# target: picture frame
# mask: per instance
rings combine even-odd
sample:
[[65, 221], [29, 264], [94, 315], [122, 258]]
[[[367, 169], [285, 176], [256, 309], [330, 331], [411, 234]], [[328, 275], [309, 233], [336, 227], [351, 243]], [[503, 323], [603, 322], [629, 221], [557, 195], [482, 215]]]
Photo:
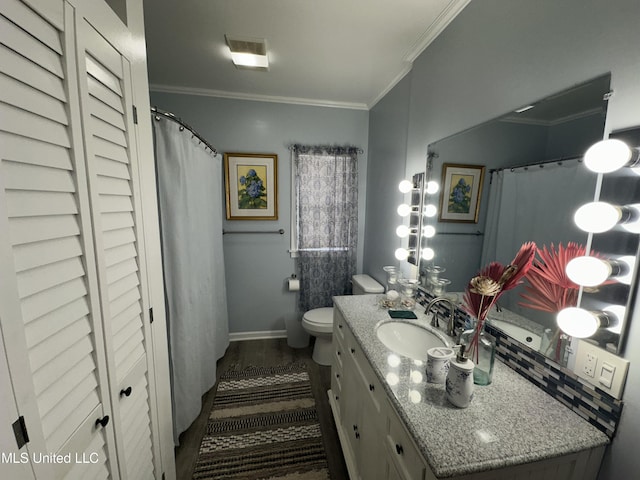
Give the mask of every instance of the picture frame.
[[478, 223], [479, 210], [485, 170], [485, 166], [478, 165], [452, 164], [446, 163], [442, 165], [442, 187], [440, 197], [439, 222], [445, 222]]
[[277, 169], [277, 154], [225, 153], [224, 158], [226, 199], [226, 220], [278, 220]]

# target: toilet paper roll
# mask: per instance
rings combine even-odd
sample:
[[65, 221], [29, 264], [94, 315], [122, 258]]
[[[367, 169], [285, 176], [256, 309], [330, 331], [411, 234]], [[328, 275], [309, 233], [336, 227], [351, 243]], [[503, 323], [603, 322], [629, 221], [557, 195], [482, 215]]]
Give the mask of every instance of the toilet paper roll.
[[288, 290], [291, 291], [299, 291], [300, 289], [300, 283], [299, 279], [289, 278], [288, 281]]

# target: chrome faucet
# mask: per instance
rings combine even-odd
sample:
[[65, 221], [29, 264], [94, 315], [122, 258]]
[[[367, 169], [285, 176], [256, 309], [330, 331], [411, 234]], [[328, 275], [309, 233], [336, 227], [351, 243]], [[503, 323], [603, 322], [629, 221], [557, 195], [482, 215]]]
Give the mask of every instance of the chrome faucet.
[[[433, 306], [440, 302], [445, 302], [449, 304], [450, 316], [447, 325], [446, 334], [454, 338], [457, 334], [455, 327], [455, 305], [451, 299], [444, 297], [436, 297], [429, 302], [427, 306], [425, 311], [425, 315], [428, 315], [430, 311]], [[433, 315], [431, 322], [431, 326], [439, 328], [438, 317], [437, 319], [438, 314], [437, 309]]]

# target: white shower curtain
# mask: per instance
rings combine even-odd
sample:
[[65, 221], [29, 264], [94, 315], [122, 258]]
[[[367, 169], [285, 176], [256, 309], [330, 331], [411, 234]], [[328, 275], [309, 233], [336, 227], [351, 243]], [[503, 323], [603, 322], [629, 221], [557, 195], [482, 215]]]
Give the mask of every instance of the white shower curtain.
[[229, 342], [222, 232], [222, 172], [220, 156], [213, 156], [199, 141], [173, 121], [162, 118], [158, 121], [152, 116], [154, 131], [165, 289], [170, 353], [174, 434], [176, 445], [180, 433], [187, 429], [201, 411], [201, 396], [216, 383], [216, 361], [223, 356]]
[[[575, 226], [573, 219], [574, 211], [583, 204], [592, 201], [594, 196], [596, 176], [575, 159], [556, 164], [545, 164], [543, 168], [536, 166], [492, 173], [488, 208], [481, 262], [482, 267], [493, 261], [509, 263], [524, 242], [533, 241], [539, 246], [569, 242], [586, 243], [587, 235]], [[521, 310], [515, 303], [520, 300], [519, 295], [504, 295], [502, 305], [517, 311]], [[529, 315], [534, 314], [528, 309]]]

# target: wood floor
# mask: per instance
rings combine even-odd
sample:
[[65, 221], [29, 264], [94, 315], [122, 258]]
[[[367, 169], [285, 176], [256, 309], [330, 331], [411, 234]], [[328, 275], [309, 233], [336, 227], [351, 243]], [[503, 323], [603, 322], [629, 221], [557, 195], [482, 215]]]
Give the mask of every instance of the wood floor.
[[[330, 388], [330, 367], [323, 367], [312, 361], [312, 347], [301, 349], [293, 349], [288, 346], [286, 339], [268, 339], [262, 340], [232, 342], [224, 356], [217, 363], [217, 376], [232, 366], [240, 369], [250, 366], [275, 366], [300, 361], [306, 364], [310, 379], [318, 413], [330, 471], [333, 480], [349, 480], [326, 391]], [[175, 449], [177, 478], [181, 480], [191, 480], [201, 441], [205, 431], [208, 416], [214, 400], [216, 385], [204, 395], [202, 411], [191, 427], [180, 436], [180, 445]]]

